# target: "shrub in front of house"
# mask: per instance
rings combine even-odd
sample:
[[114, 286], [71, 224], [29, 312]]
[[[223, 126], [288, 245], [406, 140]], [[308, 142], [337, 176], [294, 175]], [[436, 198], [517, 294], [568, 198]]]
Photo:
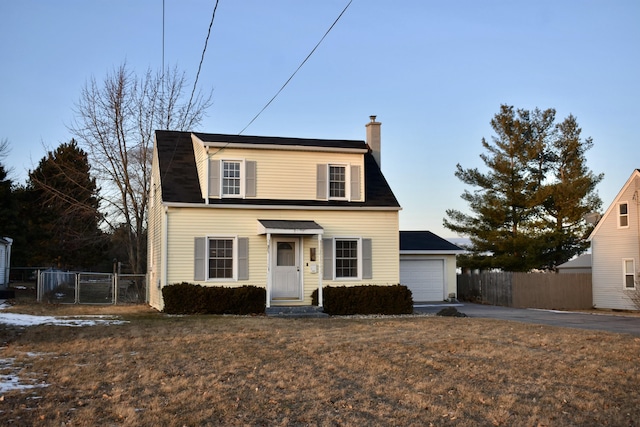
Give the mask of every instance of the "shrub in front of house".
[[236, 288], [203, 286], [184, 282], [171, 285], [162, 288], [164, 303], [164, 312], [170, 314], [235, 314], [239, 315], [252, 314], [263, 314], [265, 310], [266, 290], [255, 286], [244, 286]]
[[[405, 285], [384, 286], [366, 285], [349, 287], [344, 286], [336, 287], [328, 286], [323, 288], [323, 302], [324, 312], [333, 315], [376, 314], [392, 315], [397, 314], [409, 314], [413, 313], [413, 301], [411, 292]], [[312, 305], [318, 305], [318, 292], [316, 289], [312, 295]]]

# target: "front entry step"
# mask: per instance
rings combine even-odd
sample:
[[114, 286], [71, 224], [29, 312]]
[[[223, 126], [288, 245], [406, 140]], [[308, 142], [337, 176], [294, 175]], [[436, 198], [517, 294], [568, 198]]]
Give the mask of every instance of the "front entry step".
[[266, 315], [272, 317], [304, 318], [325, 318], [330, 316], [323, 312], [323, 308], [316, 306], [273, 306], [265, 309]]

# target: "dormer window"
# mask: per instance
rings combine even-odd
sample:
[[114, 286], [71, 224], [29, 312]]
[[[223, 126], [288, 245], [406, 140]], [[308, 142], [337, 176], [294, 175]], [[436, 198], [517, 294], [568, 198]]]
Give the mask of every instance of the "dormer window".
[[361, 193], [361, 168], [359, 165], [339, 164], [317, 164], [317, 185], [316, 198], [319, 200], [362, 201]]
[[239, 198], [256, 197], [256, 162], [247, 160], [226, 160], [210, 159], [209, 164], [209, 170], [208, 193], [210, 198]]
[[346, 198], [346, 167], [338, 165], [329, 165], [329, 199], [342, 199]]
[[626, 228], [629, 226], [628, 217], [628, 205], [625, 201], [624, 203], [619, 203], [618, 206], [619, 215], [618, 216], [618, 227], [621, 228]]
[[222, 161], [222, 196], [241, 196], [241, 161]]

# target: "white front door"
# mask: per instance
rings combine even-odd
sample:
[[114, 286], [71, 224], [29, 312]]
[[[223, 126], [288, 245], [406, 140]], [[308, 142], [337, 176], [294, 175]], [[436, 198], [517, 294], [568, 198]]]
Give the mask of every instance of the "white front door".
[[299, 239], [295, 238], [274, 238], [272, 258], [273, 268], [273, 275], [272, 290], [271, 294], [272, 300], [301, 300], [300, 264], [299, 257]]

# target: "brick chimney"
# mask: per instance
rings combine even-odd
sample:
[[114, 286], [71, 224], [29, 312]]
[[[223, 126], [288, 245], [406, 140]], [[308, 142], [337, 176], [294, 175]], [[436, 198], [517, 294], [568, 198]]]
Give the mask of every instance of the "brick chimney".
[[365, 125], [366, 129], [366, 142], [379, 167], [381, 168], [381, 123], [376, 121], [376, 116], [371, 114], [370, 118], [370, 122]]

